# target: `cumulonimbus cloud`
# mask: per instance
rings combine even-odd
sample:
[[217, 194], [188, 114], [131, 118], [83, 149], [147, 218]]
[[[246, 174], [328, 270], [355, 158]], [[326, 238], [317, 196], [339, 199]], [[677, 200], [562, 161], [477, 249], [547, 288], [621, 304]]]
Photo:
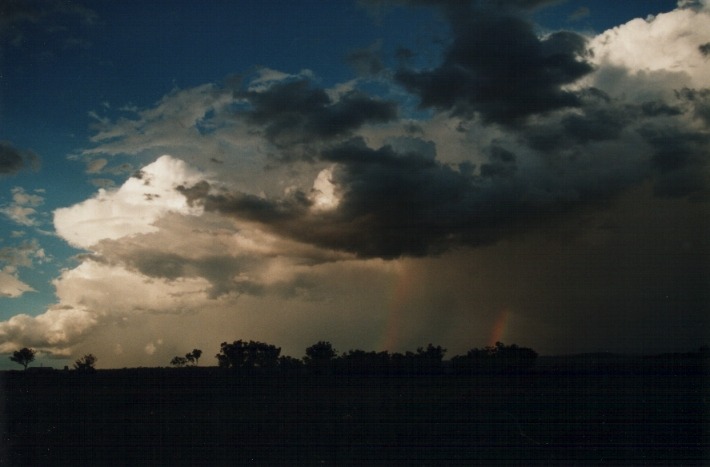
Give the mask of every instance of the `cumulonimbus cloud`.
[[[684, 276], [702, 277], [701, 257], [708, 248], [697, 233], [707, 224], [699, 214], [707, 211], [710, 89], [704, 45], [710, 43], [709, 28], [684, 29], [685, 20], [710, 25], [705, 9], [686, 8], [618, 28], [592, 39], [571, 31], [539, 35], [522, 10], [543, 6], [547, 1], [445, 2], [411, 0], [397, 3], [440, 8], [453, 32], [437, 67], [384, 70], [385, 60], [370, 63], [388, 96], [373, 96], [351, 81], [338, 92], [320, 87], [311, 73], [292, 74], [268, 70], [243, 86], [209, 84], [170, 93], [151, 108], [129, 112], [132, 117], [100, 120], [89, 156], [103, 158], [175, 149], [176, 157], [160, 157], [114, 189], [103, 190], [82, 203], [55, 211], [55, 231], [70, 244], [88, 251], [56, 281], [58, 304], [37, 317], [23, 316], [0, 323], [0, 342], [5, 350], [24, 342], [64, 355], [91, 337], [135, 334], [134, 323], [154, 323], [139, 349], [156, 340], [175, 316], [187, 320], [207, 309], [216, 317], [199, 316], [214, 337], [231, 324], [230, 332], [260, 332], [270, 336], [292, 336], [292, 323], [317, 323], [329, 312], [341, 335], [369, 332], [397, 298], [384, 284], [397, 279], [396, 291], [434, 281], [442, 288], [431, 293], [432, 312], [410, 301], [402, 313], [420, 313], [421, 323], [446, 322], [467, 339], [472, 315], [487, 317], [499, 304], [561, 308], [554, 317], [567, 326], [603, 315], [605, 325], [612, 326], [621, 307], [638, 300], [660, 314], [672, 309], [641, 280], [620, 269], [608, 274], [618, 258], [643, 267], [649, 287], [681, 290], [694, 317], [701, 316], [707, 294], [695, 278], [681, 284]], [[392, 96], [407, 92], [428, 111], [408, 116]], [[552, 325], [558, 336], [568, 332], [560, 323], [548, 324], [534, 309], [520, 312], [536, 330]], [[338, 287], [342, 273], [369, 292], [336, 301], [332, 294], [355, 294]], [[677, 65], [657, 66], [656, 56], [664, 47], [686, 51]], [[684, 235], [677, 241], [670, 227], [653, 225], [655, 202]], [[539, 295], [547, 283], [564, 283], [563, 304]], [[446, 272], [447, 262], [461, 250], [472, 265]], [[107, 349], [128, 348], [128, 341], [96, 339], [92, 342]], [[665, 243], [659, 259], [633, 249], [640, 244], [649, 251], [658, 247], [660, 235]], [[202, 165], [220, 164], [213, 175], [195, 169], [182, 159]], [[598, 215], [619, 199], [628, 199], [612, 216]], [[610, 294], [620, 303], [594, 315]], [[629, 315], [624, 327], [644, 322], [641, 312]], [[542, 241], [535, 232], [560, 226], [559, 231]], [[176, 342], [165, 337], [165, 345], [151, 347], [158, 356]], [[575, 230], [589, 219], [595, 226], [581, 235]], [[443, 283], [448, 273], [456, 279], [457, 288]], [[404, 276], [419, 268], [419, 283]], [[585, 315], [565, 312], [580, 304]], [[470, 286], [476, 276], [475, 293], [461, 293]], [[622, 47], [632, 47], [634, 53], [615, 54]], [[635, 211], [630, 206], [640, 198], [645, 204]], [[669, 258], [685, 259], [671, 268]], [[623, 280], [633, 284], [633, 290], [624, 290]]]

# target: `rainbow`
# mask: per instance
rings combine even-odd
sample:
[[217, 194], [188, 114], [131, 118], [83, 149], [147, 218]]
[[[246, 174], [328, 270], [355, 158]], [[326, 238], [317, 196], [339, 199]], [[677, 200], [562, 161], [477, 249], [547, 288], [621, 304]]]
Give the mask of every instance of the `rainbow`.
[[[416, 288], [415, 274], [406, 267], [396, 269], [396, 276], [390, 285], [391, 291], [388, 296], [386, 309], [387, 313], [386, 322], [379, 343], [378, 350], [396, 351], [402, 343], [402, 323], [406, 322], [407, 307]], [[500, 310], [495, 317], [488, 338], [487, 345], [492, 346], [497, 342], [503, 342], [509, 327], [509, 322], [511, 313], [509, 308], [505, 307]]]
[[508, 327], [509, 315], [510, 313], [508, 308], [503, 308], [498, 314], [494, 322], [488, 341], [488, 345], [491, 346], [495, 345], [496, 342], [502, 342]]

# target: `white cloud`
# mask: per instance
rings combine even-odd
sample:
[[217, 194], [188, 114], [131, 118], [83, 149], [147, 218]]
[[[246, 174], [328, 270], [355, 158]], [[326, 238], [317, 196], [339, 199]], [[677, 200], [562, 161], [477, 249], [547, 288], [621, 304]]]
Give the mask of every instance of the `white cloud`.
[[663, 97], [682, 87], [701, 88], [710, 86], [710, 60], [699, 51], [699, 46], [710, 42], [710, 11], [685, 8], [665, 13], [646, 19], [635, 19], [627, 23], [604, 32], [591, 40], [590, 47], [594, 54], [592, 60], [598, 70], [592, 77], [593, 84], [616, 96], [647, 98]]
[[339, 199], [336, 193], [336, 186], [332, 183], [333, 167], [329, 167], [321, 171], [316, 178], [313, 184], [312, 192], [313, 208], [317, 210], [331, 210], [337, 207], [339, 203]]
[[176, 187], [183, 184], [192, 185], [205, 176], [187, 167], [186, 163], [168, 156], [164, 156], [142, 169], [140, 177], [131, 177], [117, 190], [100, 190], [95, 197], [73, 206], [59, 209], [54, 212], [54, 222], [57, 233], [74, 246], [88, 248], [103, 239], [114, 239], [126, 236], [155, 231], [154, 222], [168, 212], [178, 212], [186, 214], [196, 215], [201, 212], [201, 208], [189, 206], [184, 196], [176, 191]]
[[95, 317], [84, 308], [55, 307], [35, 317], [24, 314], [16, 315], [5, 321], [0, 323], [0, 352], [10, 352], [20, 346], [28, 346], [48, 350], [56, 355], [67, 355], [77, 340], [95, 325]]
[[206, 298], [204, 291], [208, 285], [205, 280], [197, 278], [183, 278], [171, 281], [147, 276], [120, 266], [105, 264], [88, 259], [72, 270], [64, 270], [59, 278], [54, 281], [57, 296], [61, 304], [76, 307], [86, 307], [97, 318], [112, 320], [118, 317], [126, 317], [134, 313], [152, 312], [159, 313], [182, 313]]
[[[135, 346], [154, 359], [178, 346], [173, 335], [169, 345], [160, 351], [161, 341], [150, 338], [137, 343], [136, 331], [146, 320], [164, 325], [205, 310], [228, 310], [249, 297], [254, 301], [250, 308], [257, 311], [259, 302], [277, 296], [311, 303], [326, 292], [319, 284], [316, 265], [349, 258], [349, 255], [321, 251], [315, 247], [279, 237], [247, 222], [204, 212], [198, 207], [189, 205], [184, 196], [174, 189], [179, 184], [193, 185], [204, 179], [204, 175], [175, 158], [164, 156], [146, 167], [115, 191], [102, 191], [92, 199], [55, 212], [55, 226], [59, 235], [75, 245], [89, 249], [92, 253], [80, 257], [80, 265], [64, 271], [53, 281], [58, 303], [39, 316], [20, 315], [0, 324], [0, 347], [7, 349], [28, 344], [59, 356], [84, 352], [111, 355], [107, 361], [145, 358], [135, 353]], [[16, 265], [28, 263], [31, 254], [41, 259], [43, 250], [36, 244], [35, 253], [14, 254], [13, 261]], [[93, 336], [109, 333], [113, 339], [97, 344]], [[204, 317], [213, 329], [221, 329], [216, 317]], [[20, 286], [6, 274], [7, 291]]]
[[[202, 279], [184, 279], [173, 281], [160, 280], [115, 266], [110, 266], [87, 259], [76, 268], [64, 271], [54, 282], [59, 303], [38, 316], [18, 315], [0, 323], [0, 352], [6, 352], [21, 346], [32, 346], [57, 355], [69, 355], [90, 334], [106, 327], [119, 329], [123, 328], [135, 318], [145, 314], [173, 315], [195, 310], [206, 300], [205, 290], [208, 284]], [[0, 282], [3, 276], [0, 272]]]

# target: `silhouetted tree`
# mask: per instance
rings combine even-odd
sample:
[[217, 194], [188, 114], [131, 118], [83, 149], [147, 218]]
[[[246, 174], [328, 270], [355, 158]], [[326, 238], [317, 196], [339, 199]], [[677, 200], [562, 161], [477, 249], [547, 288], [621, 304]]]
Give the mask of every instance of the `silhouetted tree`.
[[239, 340], [231, 343], [222, 342], [220, 352], [216, 356], [220, 367], [247, 370], [277, 368], [279, 361], [279, 357], [281, 349], [272, 345], [260, 342], [252, 341], [246, 342]]
[[98, 359], [92, 354], [86, 354], [74, 363], [74, 369], [78, 371], [85, 372], [95, 372], [95, 365]]
[[193, 349], [193, 351], [185, 355], [185, 359], [191, 363], [195, 366], [199, 365], [198, 364], [199, 359], [202, 355], [202, 351], [199, 349]]
[[187, 363], [187, 358], [178, 356], [176, 356], [171, 360], [170, 364], [176, 367], [184, 367]]
[[326, 341], [320, 341], [306, 349], [306, 354], [303, 359], [306, 366], [313, 371], [317, 373], [322, 373], [328, 370], [332, 369], [332, 364], [337, 355], [337, 351], [333, 347], [331, 343]]
[[337, 355], [337, 351], [333, 347], [331, 343], [326, 341], [320, 341], [306, 349], [306, 355], [304, 358], [305, 364], [313, 364], [317, 362], [328, 362], [334, 359]]
[[35, 358], [36, 350], [26, 347], [14, 352], [13, 351], [13, 355], [9, 357], [10, 360], [19, 364], [23, 365], [24, 369], [26, 370], [28, 366]]

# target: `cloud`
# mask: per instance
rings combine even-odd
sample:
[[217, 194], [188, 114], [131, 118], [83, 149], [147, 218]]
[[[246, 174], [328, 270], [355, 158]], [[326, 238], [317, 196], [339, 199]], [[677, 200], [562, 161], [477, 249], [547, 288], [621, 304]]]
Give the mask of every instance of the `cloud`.
[[0, 296], [12, 298], [17, 298], [27, 292], [32, 292], [36, 289], [19, 279], [19, 268], [32, 268], [35, 263], [42, 263], [51, 261], [51, 257], [47, 256], [44, 250], [36, 239], [22, 241], [19, 245], [6, 246], [0, 249]]
[[687, 8], [676, 10], [645, 19], [636, 19], [611, 29], [593, 38], [588, 44], [593, 54], [590, 60], [598, 70], [591, 76], [591, 85], [603, 89], [612, 96], [624, 95], [629, 99], [653, 100], [670, 98], [674, 91], [682, 88], [703, 89], [710, 86], [707, 70], [707, 58], [702, 54], [701, 47], [710, 41], [710, 33], [706, 27], [710, 18], [710, 10]]
[[208, 133], [219, 127], [223, 123], [224, 109], [234, 103], [230, 90], [211, 84], [207, 84], [186, 90], [176, 89], [161, 99], [152, 109], [126, 109], [127, 115], [113, 120], [101, 117], [94, 113], [94, 125], [95, 133], [91, 141], [98, 144], [97, 148], [84, 151], [86, 155], [102, 154], [106, 155], [127, 154], [138, 154], [153, 149], [160, 151], [165, 151], [175, 147], [190, 148], [202, 134], [200, 130]]
[[590, 16], [591, 12], [589, 8], [585, 6], [580, 6], [573, 12], [569, 15], [568, 20], [574, 22]]
[[20, 296], [27, 292], [35, 291], [32, 287], [18, 279], [15, 275], [4, 271], [0, 271], [0, 297], [4, 297], [15, 298]]
[[32, 266], [33, 258], [44, 259], [44, 252], [37, 240], [33, 239], [28, 241], [23, 241], [20, 245], [0, 248], [0, 263], [14, 270], [18, 267], [28, 267]]
[[[351, 89], [335, 95], [313, 85], [313, 76], [297, 76], [266, 69], [235, 95], [241, 104], [233, 110], [233, 119], [261, 129], [281, 165], [293, 171], [280, 192], [260, 190], [274, 173], [255, 171], [251, 187], [228, 180], [240, 170], [220, 170], [221, 189], [206, 179], [178, 187], [189, 206], [260, 228], [278, 238], [363, 258], [432, 255], [462, 246], [474, 246], [494, 242], [580, 208], [599, 206], [642, 182], [653, 180], [656, 195], [702, 199], [707, 191], [707, 92], [689, 85], [702, 85], [701, 74], [653, 67], [658, 43], [640, 35], [634, 21], [590, 40], [594, 54], [582, 59], [588, 41], [577, 34], [561, 32], [539, 37], [518, 9], [542, 6], [543, 2], [507, 2], [494, 11], [476, 4], [453, 16], [455, 5], [443, 4], [454, 34], [440, 67], [432, 72], [412, 72], [414, 77], [466, 70], [467, 76], [482, 73], [496, 86], [506, 82], [514, 88], [485, 93], [492, 107], [469, 94], [479, 88], [474, 81], [463, 82], [461, 89], [436, 79], [436, 93], [450, 93], [449, 113], [417, 121], [418, 138], [408, 132], [411, 122], [396, 121], [392, 105]], [[703, 23], [705, 12], [682, 9], [641, 23], [661, 31], [654, 40], [668, 40], [667, 47], [686, 50], [705, 33], [690, 39], [679, 32], [686, 20]], [[205, 86], [167, 96], [151, 113], [164, 116], [167, 108], [194, 108], [177, 104], [209, 90]], [[641, 50], [631, 62], [618, 61], [612, 51], [623, 46]], [[515, 93], [518, 86], [547, 108], [525, 107], [532, 101]], [[701, 67], [703, 56], [696, 51], [693, 60], [685, 65], [690, 70]], [[526, 81], [504, 78], [502, 73], [523, 70]], [[504, 126], [481, 125], [475, 114]], [[295, 165], [304, 156], [313, 163], [309, 168]], [[550, 94], [572, 100], [564, 105]], [[510, 54], [499, 59], [501, 47]], [[626, 93], [632, 87], [646, 91]]]
[[195, 299], [205, 287], [204, 281], [184, 279], [174, 282], [155, 280], [119, 267], [112, 267], [87, 259], [74, 269], [63, 271], [60, 277], [54, 281], [58, 303], [37, 316], [17, 315], [4, 322], [0, 322], [0, 351], [7, 352], [19, 346], [31, 346], [58, 355], [68, 355], [93, 332], [105, 327], [122, 327], [137, 315], [148, 313], [176, 314], [196, 306], [199, 301]]
[[179, 212], [187, 214], [196, 214], [200, 211], [189, 206], [184, 198], [174, 188], [180, 185], [201, 180], [201, 174], [187, 167], [184, 162], [166, 156], [160, 158], [137, 173], [116, 190], [109, 191], [101, 189], [95, 197], [71, 207], [57, 209], [54, 214], [54, 222], [57, 233], [71, 244], [81, 248], [88, 248], [103, 239], [112, 239], [154, 231], [154, 222], [167, 212]]
[[88, 162], [86, 172], [92, 174], [101, 173], [102, 169], [108, 164], [108, 160], [103, 158], [99, 158]]
[[[467, 190], [473, 193], [474, 187], [470, 180], [449, 167], [437, 164], [431, 143], [418, 140], [402, 138], [391, 143], [403, 150], [414, 147], [420, 150], [400, 153], [392, 145], [376, 150], [369, 149], [361, 140], [353, 140], [324, 151], [321, 158], [336, 166], [328, 170], [328, 195], [333, 202], [328, 209], [322, 209], [324, 179], [322, 171], [316, 179], [317, 191], [309, 194], [297, 190], [275, 199], [267, 199], [241, 192], [215, 192], [211, 194], [206, 183], [180, 188], [191, 204], [202, 205], [207, 212], [215, 212], [244, 221], [254, 222], [276, 235], [324, 248], [356, 254], [363, 257], [394, 257], [404, 254], [424, 255], [439, 241], [438, 237], [451, 235], [457, 229], [446, 224], [453, 223], [457, 225], [463, 221], [457, 218], [474, 201], [466, 199]], [[413, 228], [422, 228], [422, 237], [410, 235]]]
[[338, 136], [346, 136], [368, 122], [386, 122], [396, 118], [396, 104], [370, 97], [355, 90], [344, 94], [334, 102], [325, 90], [313, 87], [309, 80], [303, 79], [276, 83], [264, 90], [243, 92], [239, 95], [250, 103], [251, 107], [246, 116], [249, 122], [264, 128], [265, 137], [278, 147], [284, 149], [294, 145], [311, 143], [315, 141], [332, 139]]
[[[509, 125], [520, 123], [528, 117], [561, 109], [580, 106], [581, 102], [575, 93], [564, 88], [591, 72], [593, 68], [586, 60], [587, 43], [584, 37], [575, 33], [562, 31], [540, 38], [536, 33], [532, 24], [514, 11], [474, 2], [470, 9], [458, 2], [438, 3], [445, 11], [453, 33], [453, 39], [438, 67], [428, 70], [403, 69], [397, 72], [396, 79], [407, 89], [420, 97], [422, 106], [468, 118], [478, 115], [487, 122]], [[547, 2], [498, 2], [499, 6], [530, 7]]]
[[37, 213], [35, 208], [43, 204], [44, 200], [43, 196], [36, 194], [27, 193], [22, 187], [16, 187], [11, 190], [13, 198], [11, 203], [0, 207], [0, 212], [16, 223], [26, 226], [33, 226], [38, 225], [38, 221], [34, 217]]
[[0, 141], [0, 175], [12, 175], [29, 166], [35, 170], [39, 167], [39, 158], [33, 151], [17, 149], [10, 142]]
[[[702, 342], [707, 324], [708, 176], [710, 88], [702, 46], [710, 42], [707, 11], [694, 6], [624, 25], [593, 38], [564, 32], [541, 35], [528, 21], [527, 10], [544, 6], [545, 1], [455, 2], [411, 1], [397, 4], [440, 8], [453, 31], [439, 66], [378, 74], [379, 95], [368, 94], [360, 78], [324, 89], [311, 71], [291, 73], [266, 68], [215, 84], [174, 90], [149, 108], [126, 108], [108, 118], [96, 115], [94, 146], [86, 150], [88, 172], [110, 173], [111, 156], [132, 155], [148, 162], [116, 188], [106, 188], [81, 203], [54, 211], [56, 234], [85, 252], [54, 281], [58, 302], [38, 316], [21, 315], [0, 323], [0, 349], [29, 345], [60, 355], [96, 353], [105, 365], [161, 365], [193, 348], [215, 349], [218, 342], [238, 338], [271, 341], [295, 357], [316, 340], [329, 339], [339, 348], [406, 350], [432, 342], [446, 345], [451, 355], [488, 342], [493, 324], [503, 311], [509, 318], [506, 339], [544, 352], [609, 350], [686, 349]], [[20, 255], [0, 277], [6, 295], [22, 293], [16, 268], [37, 258]], [[368, 72], [383, 71], [385, 60], [373, 46], [350, 57]], [[13, 202], [32, 210], [35, 194], [22, 191]], [[431, 111], [407, 113], [412, 95]]]
[[382, 41], [378, 41], [366, 48], [356, 49], [350, 52], [346, 58], [348, 63], [361, 75], [365, 76], [372, 75], [376, 75], [385, 69], [385, 65], [380, 55], [380, 51], [382, 47]]

